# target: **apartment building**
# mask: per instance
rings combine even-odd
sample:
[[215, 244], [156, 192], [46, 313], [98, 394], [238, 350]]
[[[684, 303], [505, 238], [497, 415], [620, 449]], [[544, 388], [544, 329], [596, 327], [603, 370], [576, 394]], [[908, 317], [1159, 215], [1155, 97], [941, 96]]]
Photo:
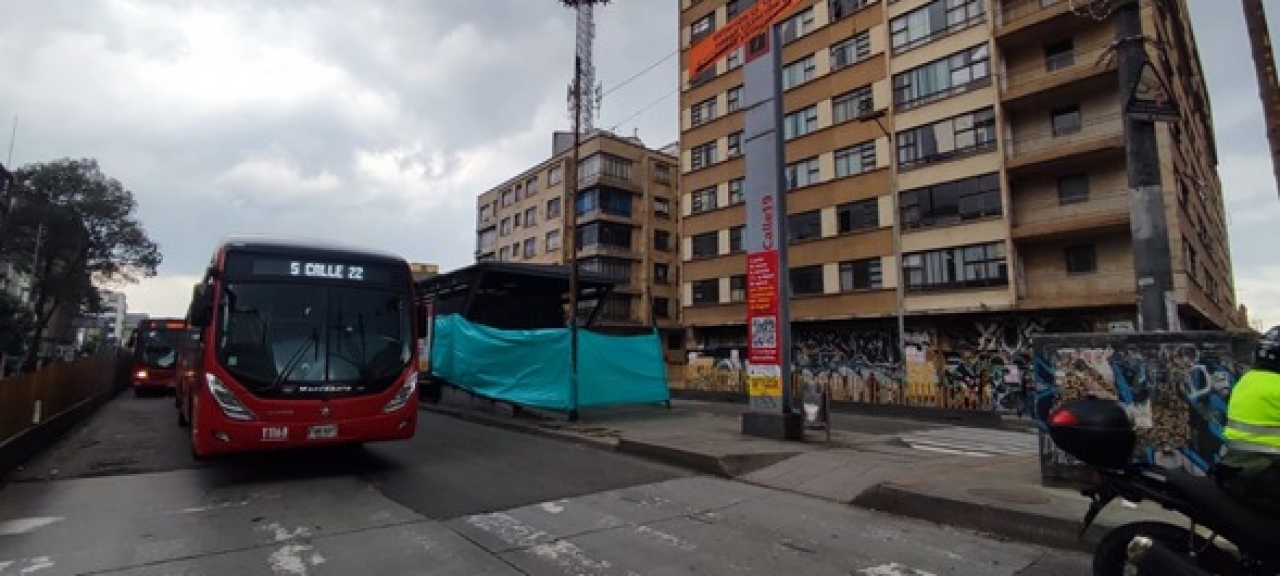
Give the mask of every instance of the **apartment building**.
[[[1107, 50], [1115, 35], [1113, 20], [1077, 14], [1066, 0], [806, 0], [780, 23], [794, 359], [798, 374], [827, 382], [838, 400], [1021, 411], [1030, 377], [1030, 336], [1040, 332], [1100, 332], [1137, 330], [1137, 300], [1118, 72]], [[724, 386], [723, 369], [736, 370], [746, 350], [741, 135], [742, 48], [697, 77], [682, 76], [681, 119], [682, 312], [695, 360], [691, 386]], [[1175, 287], [1173, 301], [1180, 327], [1202, 329], [1244, 327], [1235, 299], [1208, 97], [1184, 1], [1142, 3], [1144, 33], [1156, 40], [1152, 61], [1181, 105], [1181, 120], [1157, 125]], [[752, 3], [746, 0], [681, 0], [681, 50], [718, 29]], [[896, 324], [900, 314], [907, 328], [900, 339]]]
[[[597, 312], [597, 325], [621, 331], [659, 327], [667, 347], [669, 363], [683, 363], [684, 330], [679, 325], [677, 230], [677, 158], [670, 152], [647, 148], [638, 138], [624, 137], [599, 129], [581, 138], [576, 205], [578, 264], [582, 272], [613, 279], [619, 283]], [[569, 201], [565, 174], [572, 164], [571, 134], [556, 134], [552, 157], [477, 197], [477, 262], [490, 260], [567, 265], [569, 259], [562, 242], [566, 220], [565, 208]]]

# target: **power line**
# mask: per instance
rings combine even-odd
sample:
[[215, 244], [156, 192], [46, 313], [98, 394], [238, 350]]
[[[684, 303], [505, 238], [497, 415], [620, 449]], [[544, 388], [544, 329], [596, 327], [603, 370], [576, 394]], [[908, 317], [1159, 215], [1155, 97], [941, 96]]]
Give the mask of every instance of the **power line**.
[[635, 74], [628, 78], [601, 94], [602, 98], [617, 90], [657, 67], [677, 54], [678, 50], [672, 52]]
[[639, 109], [635, 112], [614, 124], [609, 131], [613, 132], [623, 124], [635, 118], [644, 112], [666, 99], [677, 93], [680, 90], [676, 89], [669, 92], [657, 99], [647, 104]]

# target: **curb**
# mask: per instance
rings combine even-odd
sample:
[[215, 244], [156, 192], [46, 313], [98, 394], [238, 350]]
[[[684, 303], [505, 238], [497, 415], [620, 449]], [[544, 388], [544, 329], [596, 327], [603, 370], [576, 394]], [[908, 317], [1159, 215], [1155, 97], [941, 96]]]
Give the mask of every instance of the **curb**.
[[11, 473], [24, 465], [33, 458], [51, 447], [64, 437], [105, 403], [116, 397], [125, 388], [114, 385], [78, 403], [38, 425], [24, 431], [0, 444], [0, 485], [6, 484]]
[[989, 505], [941, 497], [916, 491], [906, 487], [887, 482], [869, 488], [857, 496], [850, 504], [860, 507], [896, 515], [907, 516], [1008, 538], [1019, 541], [1062, 549], [1091, 553], [1100, 536], [1111, 530], [1112, 526], [1101, 523], [1094, 523], [1082, 539], [1078, 537], [1080, 521], [996, 507]]

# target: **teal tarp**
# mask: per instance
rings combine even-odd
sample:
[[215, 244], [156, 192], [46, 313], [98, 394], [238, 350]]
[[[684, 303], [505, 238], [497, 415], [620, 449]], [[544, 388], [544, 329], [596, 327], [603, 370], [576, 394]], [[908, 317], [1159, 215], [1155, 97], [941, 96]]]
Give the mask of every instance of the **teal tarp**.
[[[436, 317], [431, 348], [431, 373], [461, 388], [486, 397], [544, 409], [566, 410], [574, 408], [571, 391], [570, 333], [569, 329], [502, 330], [470, 322], [458, 315]], [[669, 399], [660, 339], [656, 333], [634, 336], [614, 336], [579, 330], [579, 386], [577, 404], [579, 408], [617, 404], [662, 402]]]

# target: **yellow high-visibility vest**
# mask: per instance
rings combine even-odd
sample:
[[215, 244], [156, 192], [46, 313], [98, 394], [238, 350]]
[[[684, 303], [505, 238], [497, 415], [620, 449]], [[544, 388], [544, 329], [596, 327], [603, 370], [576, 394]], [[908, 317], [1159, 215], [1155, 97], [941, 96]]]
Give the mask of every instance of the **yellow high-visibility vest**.
[[1233, 387], [1229, 399], [1225, 432], [1229, 450], [1234, 451], [1280, 454], [1280, 373], [1254, 369], [1245, 373]]

